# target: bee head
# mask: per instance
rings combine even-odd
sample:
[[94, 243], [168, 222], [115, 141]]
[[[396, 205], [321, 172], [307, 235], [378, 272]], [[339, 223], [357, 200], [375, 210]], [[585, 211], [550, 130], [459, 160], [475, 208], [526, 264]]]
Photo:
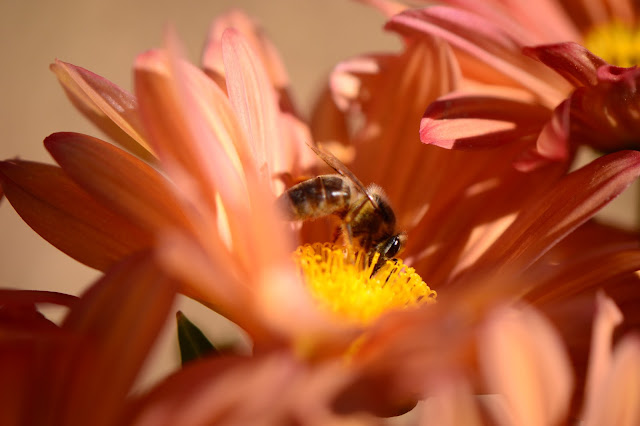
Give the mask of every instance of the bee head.
[[376, 250], [384, 257], [389, 259], [395, 257], [404, 247], [406, 243], [407, 237], [405, 233], [399, 233], [401, 234], [394, 235], [386, 239], [381, 242], [376, 246]]

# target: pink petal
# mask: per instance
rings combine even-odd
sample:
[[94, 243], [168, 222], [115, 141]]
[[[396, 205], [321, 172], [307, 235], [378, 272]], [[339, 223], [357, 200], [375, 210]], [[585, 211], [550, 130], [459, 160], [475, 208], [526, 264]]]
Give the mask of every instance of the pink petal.
[[418, 36], [425, 34], [441, 37], [449, 43], [488, 64], [509, 78], [536, 94], [548, 104], [553, 104], [566, 93], [567, 88], [545, 68], [540, 66], [522, 55], [521, 48], [527, 43], [505, 29], [482, 17], [462, 10], [441, 6], [434, 6], [423, 9], [408, 10], [393, 17], [385, 27], [408, 36]]
[[505, 2], [500, 0], [487, 0], [480, 2], [472, 0], [446, 0], [446, 4], [453, 5], [473, 12], [490, 20], [516, 34], [523, 33], [523, 37], [529, 37], [527, 44], [539, 44], [553, 42], [559, 40], [579, 40], [581, 35], [578, 29], [561, 4], [554, 0], [543, 0], [536, 2], [536, 7], [532, 9], [526, 1]]
[[151, 235], [97, 202], [66, 176], [60, 168], [43, 164], [13, 160], [0, 163], [0, 177], [5, 194], [25, 222], [50, 243], [75, 259], [93, 268], [104, 270], [118, 260], [133, 252], [149, 247], [152, 243]]
[[578, 44], [571, 42], [529, 47], [525, 47], [522, 53], [542, 62], [558, 73], [575, 87], [586, 86], [594, 86], [597, 82], [597, 69], [601, 66], [606, 64], [606, 62]]
[[144, 158], [153, 158], [150, 154], [150, 148], [145, 139], [144, 132], [138, 113], [137, 101], [134, 96], [107, 80], [87, 70], [61, 61], [57, 60], [51, 65], [51, 69], [56, 75], [73, 104], [95, 124], [108, 135], [128, 149]]

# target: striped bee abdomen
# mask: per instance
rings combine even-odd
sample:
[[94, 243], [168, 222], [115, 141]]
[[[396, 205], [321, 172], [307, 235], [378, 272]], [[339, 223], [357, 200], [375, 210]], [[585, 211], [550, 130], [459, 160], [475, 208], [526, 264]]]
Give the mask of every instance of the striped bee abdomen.
[[279, 207], [289, 220], [305, 220], [314, 219], [332, 214], [340, 214], [346, 211], [349, 207], [354, 190], [351, 183], [338, 175], [323, 175], [302, 182], [290, 188], [286, 191], [278, 198], [277, 203]]

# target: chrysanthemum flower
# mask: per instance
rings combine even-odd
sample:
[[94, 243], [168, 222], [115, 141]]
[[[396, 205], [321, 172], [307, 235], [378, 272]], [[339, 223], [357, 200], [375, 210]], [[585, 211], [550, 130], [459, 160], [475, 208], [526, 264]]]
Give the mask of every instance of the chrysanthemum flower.
[[[558, 61], [543, 61], [566, 78], [568, 63], [576, 69], [575, 74], [590, 75], [590, 84], [573, 76], [567, 83], [521, 53], [524, 47], [571, 41], [583, 43], [614, 65], [630, 66], [636, 64], [639, 44], [635, 41], [636, 35], [609, 40], [609, 49], [596, 47], [606, 43], [592, 42], [609, 25], [616, 28], [627, 27], [629, 34], [635, 34], [638, 13], [631, 2], [617, 2], [612, 4], [596, 1], [580, 3], [545, 1], [532, 10], [526, 2], [486, 2], [448, 1], [452, 6], [437, 6], [405, 11], [391, 18], [388, 27], [414, 37], [428, 35], [441, 37], [455, 47], [464, 76], [472, 80], [473, 84], [435, 102], [426, 111], [421, 126], [421, 138], [423, 142], [449, 148], [475, 149], [496, 146], [515, 139], [528, 140], [531, 145], [514, 163], [522, 170], [534, 168], [550, 160], [567, 159], [574, 148], [570, 145], [586, 144], [607, 152], [637, 146], [637, 141], [628, 135], [637, 127], [637, 117], [622, 111], [639, 109], [634, 95], [638, 77], [632, 69], [626, 71], [608, 66], [606, 61], [598, 58], [596, 67], [593, 54], [562, 44], [565, 66]], [[569, 120], [577, 117], [580, 123], [587, 123], [597, 115], [597, 123], [581, 131], [576, 130], [577, 125]], [[562, 103], [575, 87], [579, 88], [569, 101]], [[625, 52], [622, 58], [612, 50], [618, 49]], [[583, 136], [593, 130], [597, 130], [588, 139]], [[608, 107], [614, 111], [604, 113], [599, 110]], [[533, 49], [528, 52], [535, 56], [541, 52]], [[598, 66], [602, 67], [596, 80], [595, 74]], [[552, 46], [543, 50], [559, 49]]]
[[[88, 265], [103, 269], [130, 253], [152, 246], [163, 271], [181, 282], [181, 291], [228, 317], [251, 335], [257, 353], [286, 346], [307, 359], [342, 357], [357, 368], [361, 361], [372, 375], [399, 362], [395, 352], [420, 342], [409, 321], [414, 314], [434, 318], [434, 334], [448, 339], [452, 362], [461, 359], [469, 335], [459, 329], [447, 337], [448, 302], [396, 313], [383, 309], [379, 317], [353, 323], [324, 304], [340, 294], [325, 290], [326, 298], [317, 300], [291, 259], [297, 243], [312, 243], [322, 234], [308, 225], [299, 233], [280, 219], [273, 200], [288, 182], [309, 171], [311, 151], [304, 146], [310, 137], [307, 127], [293, 114], [292, 102], [282, 102], [284, 81], [264, 71], [275, 56], [264, 54], [261, 61], [240, 33], [241, 24], [210, 39], [206, 53], [207, 73], [181, 60], [175, 38], [169, 34], [166, 49], [145, 52], [135, 62], [135, 96], [80, 67], [58, 62], [53, 67], [74, 103], [124, 146], [148, 147], [154, 158], [152, 165], [110, 144], [82, 134], [57, 133], [44, 141], [60, 168], [13, 160], [0, 165], [3, 187], [9, 200], [30, 225], [58, 247]], [[417, 141], [417, 127], [425, 105], [460, 85], [458, 69], [448, 46], [430, 37], [423, 41], [407, 39], [402, 53], [364, 57], [339, 65], [331, 80], [336, 103], [324, 96], [312, 125], [317, 141], [344, 147], [342, 155], [354, 154], [350, 164], [363, 182], [378, 182], [386, 189], [401, 228], [408, 230], [409, 240], [402, 264], [412, 268], [433, 288], [469, 290], [452, 311], [473, 307], [466, 297], [476, 298], [485, 311], [502, 299], [522, 297], [538, 287], [483, 286], [475, 277], [482, 272], [542, 270], [548, 274], [542, 284], [553, 282], [563, 271], [571, 284], [570, 261], [557, 266], [544, 255], [640, 175], [640, 153], [620, 151], [566, 175], [566, 161], [524, 175], [510, 166], [529, 141], [521, 140], [492, 151], [467, 153], [426, 147]], [[604, 278], [638, 269], [637, 258], [631, 257], [605, 272]], [[591, 251], [603, 240], [597, 238], [582, 246], [584, 257], [596, 263], [602, 253]], [[389, 400], [396, 404], [416, 395], [411, 381]], [[431, 371], [442, 359], [435, 353], [419, 362]], [[387, 346], [390, 329], [407, 338], [402, 344]], [[321, 262], [324, 271], [345, 257], [340, 247], [338, 255]], [[582, 271], [581, 277], [592, 280], [595, 288], [603, 281], [595, 275]], [[69, 188], [69, 196], [56, 193], [55, 186]], [[214, 34], [225, 22], [224, 18], [214, 26]], [[255, 42], [252, 48], [261, 51], [265, 46]]]

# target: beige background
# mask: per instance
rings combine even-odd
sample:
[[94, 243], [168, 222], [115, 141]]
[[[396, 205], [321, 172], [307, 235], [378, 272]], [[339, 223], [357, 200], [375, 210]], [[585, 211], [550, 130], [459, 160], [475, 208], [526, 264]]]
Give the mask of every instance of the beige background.
[[[0, 43], [2, 58], [2, 76], [0, 83], [0, 159], [15, 157], [51, 162], [41, 143], [44, 137], [55, 131], [75, 131], [101, 136], [69, 104], [48, 66], [56, 58], [87, 68], [131, 90], [131, 65], [137, 53], [161, 45], [163, 25], [170, 22], [176, 27], [192, 60], [197, 61], [211, 18], [231, 7], [241, 7], [260, 20], [279, 49], [288, 68], [299, 105], [308, 107], [321, 81], [333, 64], [354, 54], [398, 47], [397, 41], [380, 30], [383, 20], [376, 12], [349, 0], [247, 0], [243, 1], [93, 0], [0, 0]], [[43, 241], [23, 223], [6, 200], [0, 206], [0, 287], [47, 289], [77, 293], [97, 276], [96, 272], [73, 261]], [[211, 313], [191, 304], [183, 308], [215, 339], [225, 339], [233, 329], [231, 325], [211, 320]], [[616, 207], [623, 222], [630, 223], [635, 213], [629, 197]], [[171, 348], [157, 358], [169, 366], [176, 360]]]

